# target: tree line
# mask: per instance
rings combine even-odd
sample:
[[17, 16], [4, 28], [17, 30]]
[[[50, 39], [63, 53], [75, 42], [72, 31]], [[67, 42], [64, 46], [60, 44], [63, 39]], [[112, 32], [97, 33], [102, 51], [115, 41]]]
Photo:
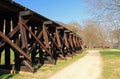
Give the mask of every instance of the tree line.
[[83, 24], [82, 25], [78, 23], [75, 21], [73, 21], [68, 24], [64, 24], [64, 26], [68, 28], [79, 35], [84, 41], [84, 46], [88, 48], [94, 48], [98, 47], [103, 48], [116, 48], [120, 47], [120, 21], [119, 23], [120, 19], [120, 0], [83, 0], [88, 6], [90, 8], [88, 8], [91, 14], [92, 17], [93, 15], [93, 19], [88, 19], [84, 20]]

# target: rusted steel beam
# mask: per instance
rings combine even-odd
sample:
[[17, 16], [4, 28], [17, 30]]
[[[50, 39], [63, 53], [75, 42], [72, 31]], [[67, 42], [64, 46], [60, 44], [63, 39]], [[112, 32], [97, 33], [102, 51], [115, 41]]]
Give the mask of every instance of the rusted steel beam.
[[26, 57], [30, 62], [31, 60], [30, 56], [29, 56], [22, 50], [15, 44], [6, 36], [0, 31], [0, 36], [8, 43], [21, 54]]

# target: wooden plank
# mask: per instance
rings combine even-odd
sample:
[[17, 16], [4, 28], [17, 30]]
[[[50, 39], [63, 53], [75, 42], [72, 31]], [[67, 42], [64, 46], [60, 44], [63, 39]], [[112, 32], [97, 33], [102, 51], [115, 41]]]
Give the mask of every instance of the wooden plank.
[[[14, 31], [9, 32], [7, 36], [8, 38], [12, 38], [14, 35], [19, 29], [19, 27], [17, 26], [12, 30]], [[3, 38], [0, 42], [0, 47], [4, 46], [6, 42], [6, 40], [5, 42]]]
[[27, 10], [28, 11], [21, 11], [19, 15], [22, 16], [32, 15], [33, 13], [32, 12]]
[[73, 48], [73, 45], [72, 36], [73, 35], [69, 34], [69, 42], [71, 47]]
[[[28, 43], [26, 33], [26, 29], [22, 26], [23, 22], [23, 18], [19, 16], [19, 25], [20, 23], [19, 27], [21, 36], [22, 42], [22, 49], [27, 49], [28, 51]], [[27, 52], [26, 50], [25, 52]]]
[[43, 36], [46, 48], [49, 48], [49, 42], [48, 35], [46, 31], [46, 27], [47, 26], [43, 25]]
[[66, 33], [64, 33], [64, 37], [63, 37], [65, 42], [65, 46], [68, 48], [69, 48], [68, 41]]
[[[20, 68], [20, 63], [21, 65], [20, 61], [21, 63], [20, 57], [20, 53], [19, 55], [18, 51], [13, 49], [14, 51], [15, 63], [15, 67], [18, 72]], [[18, 36], [15, 40], [15, 44], [20, 47], [20, 39], [19, 41]]]
[[[34, 51], [36, 50], [37, 41], [36, 41], [32, 43], [31, 48], [29, 52], [31, 53], [32, 62], [34, 62], [35, 58], [35, 54], [36, 55]], [[38, 37], [39, 40], [42, 36], [43, 32], [44, 31], [42, 31], [38, 34], [37, 38]], [[40, 55], [40, 57], [41, 57], [41, 56]]]
[[53, 43], [54, 43], [58, 50], [62, 53], [61, 49], [60, 49], [54, 39], [51, 35], [49, 35], [50, 33], [46, 30]]
[[62, 52], [63, 54], [62, 49], [59, 48], [54, 39], [47, 30], [46, 30], [48, 34], [52, 41], [55, 45], [61, 54], [58, 54], [61, 58], [65, 60], [65, 58], [62, 54], [61, 56]]
[[55, 28], [62, 30], [65, 28], [61, 26], [60, 26]]
[[77, 38], [76, 36], [77, 47], [80, 47], [79, 40], [78, 36]]
[[38, 40], [39, 39], [42, 37], [43, 31], [41, 31], [38, 36]]
[[48, 53], [51, 55], [51, 54], [47, 49], [46, 47], [45, 49], [45, 47], [42, 43], [38, 38], [39, 37], [35, 36], [35, 34], [26, 26], [28, 25], [23, 24], [23, 25], [31, 34], [40, 45], [42, 49], [43, 49]]
[[[34, 69], [32, 66], [28, 61], [24, 60], [22, 61], [27, 67], [29, 67], [27, 68], [28, 70], [30, 69], [31, 71], [34, 72]], [[28, 68], [29, 68], [29, 69]]]
[[56, 28], [56, 33], [55, 34], [57, 42], [58, 47], [61, 48], [62, 48], [62, 47], [60, 39], [58, 30]]
[[6, 36], [0, 31], [0, 36], [8, 43], [21, 54], [26, 57], [30, 62], [31, 60], [30, 56], [29, 56], [22, 50], [15, 44]]
[[73, 43], [75, 48], [76, 48], [76, 44], [75, 37], [73, 34]]
[[52, 24], [52, 21], [45, 21], [44, 20], [43, 25]]

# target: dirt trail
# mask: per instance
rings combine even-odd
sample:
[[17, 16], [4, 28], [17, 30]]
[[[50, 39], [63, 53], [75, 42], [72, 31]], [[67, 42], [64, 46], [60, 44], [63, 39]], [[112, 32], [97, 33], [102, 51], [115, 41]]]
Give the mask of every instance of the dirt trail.
[[89, 53], [85, 56], [72, 64], [61, 70], [56, 73], [47, 79], [99, 79], [101, 74], [102, 68], [102, 62], [101, 57], [99, 51], [95, 50], [91, 51], [89, 51]]

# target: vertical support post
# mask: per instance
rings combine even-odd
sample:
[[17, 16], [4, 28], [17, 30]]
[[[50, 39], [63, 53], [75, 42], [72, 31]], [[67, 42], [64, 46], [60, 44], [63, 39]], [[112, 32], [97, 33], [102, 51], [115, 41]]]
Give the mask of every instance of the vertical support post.
[[26, 53], [27, 51], [27, 55], [29, 53], [28, 50], [28, 43], [26, 34], [26, 30], [25, 27], [23, 27], [22, 23], [23, 25], [23, 19], [20, 15], [19, 17], [19, 21], [20, 25], [19, 24], [20, 31], [22, 42], [22, 48]]
[[[20, 69], [20, 61], [21, 63], [19, 56], [20, 56], [16, 50], [14, 50], [15, 54], [14, 52], [15, 60], [15, 67], [18, 72]], [[16, 45], [19, 46], [20, 46], [20, 40], [19, 39], [15, 39]]]
[[31, 51], [31, 55], [32, 63], [36, 62], [35, 61], [36, 51], [36, 44], [34, 42], [32, 47], [34, 48], [32, 52]]
[[[20, 61], [21, 63], [19, 56], [20, 58], [20, 54], [18, 53], [19, 52], [13, 49], [14, 51], [14, 56], [15, 64], [15, 68], [18, 72], [20, 69]], [[13, 16], [11, 23], [11, 32], [13, 29], [14, 28], [17, 26], [18, 26], [18, 18], [14, 17]], [[15, 37], [13, 39], [16, 45], [20, 47], [20, 40], [18, 32], [16, 35], [15, 33]]]
[[79, 47], [78, 37], [76, 35], [75, 41], [76, 39], [76, 45], [78, 49]]
[[[10, 46], [7, 42], [5, 45], [5, 64], [6, 68], [8, 68], [9, 70], [10, 64]], [[6, 21], [5, 26], [6, 30], [5, 28], [5, 34], [7, 35], [10, 31], [10, 20], [11, 22], [10, 18], [7, 18]]]
[[65, 45], [68, 49], [69, 47], [67, 39], [67, 35], [68, 34], [64, 33], [64, 37]]
[[75, 39], [73, 34], [72, 34], [73, 46], [75, 49]]
[[73, 41], [74, 47], [76, 50], [76, 42], [74, 34], [73, 36]]
[[80, 40], [78, 36], [77, 38], [78, 48], [80, 51], [80, 45], [81, 47], [79, 40]]
[[[36, 62], [35, 61], [35, 57], [36, 47], [36, 43], [34, 42], [32, 42], [32, 46], [31, 51], [30, 49], [31, 55], [32, 63]], [[31, 31], [35, 34], [35, 27], [31, 27]], [[32, 35], [29, 33], [31, 36], [31, 40], [34, 40]]]
[[45, 44], [45, 46], [48, 50], [49, 46], [49, 41], [48, 36], [46, 30], [47, 30], [45, 25], [43, 23], [43, 36]]
[[60, 39], [58, 30], [56, 28], [56, 38], [59, 49], [60, 48], [62, 47]]
[[82, 49], [82, 47], [83, 43], [84, 43], [82, 39], [79, 39], [80, 43], [80, 49]]
[[44, 56], [43, 58], [44, 53], [41, 48], [40, 50], [39, 48], [39, 60], [42, 65], [44, 64]]
[[73, 48], [73, 45], [72, 36], [73, 35], [69, 34], [69, 40], [71, 48]]

